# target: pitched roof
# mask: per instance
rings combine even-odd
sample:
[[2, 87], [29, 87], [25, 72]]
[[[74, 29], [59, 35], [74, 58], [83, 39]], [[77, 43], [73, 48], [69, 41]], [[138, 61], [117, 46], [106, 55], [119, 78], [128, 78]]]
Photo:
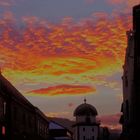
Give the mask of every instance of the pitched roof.
[[23, 103], [30, 106], [30, 107], [34, 107], [20, 92], [7, 80], [0, 72], [0, 89], [5, 95], [6, 96], [10, 98], [18, 99], [17, 100], [18, 102]]

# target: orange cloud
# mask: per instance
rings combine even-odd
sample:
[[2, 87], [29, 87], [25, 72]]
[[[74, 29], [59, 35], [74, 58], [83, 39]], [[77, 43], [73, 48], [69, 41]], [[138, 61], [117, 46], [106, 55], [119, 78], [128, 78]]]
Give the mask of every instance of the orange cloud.
[[71, 85], [58, 85], [60, 86], [55, 86], [41, 89], [35, 90], [28, 92], [28, 94], [32, 94], [45, 95], [51, 96], [62, 95], [76, 95], [87, 94], [95, 92], [96, 90], [95, 88], [87, 86]]
[[59, 117], [64, 118], [64, 116], [67, 116], [67, 118], [70, 114], [70, 112], [47, 112], [46, 115], [48, 117], [56, 117], [61, 118]]
[[128, 7], [128, 8], [132, 8], [132, 6], [134, 6], [138, 4], [140, 4], [140, 1], [138, 0], [127, 0], [126, 3]]
[[[2, 31], [0, 33], [0, 48], [1, 52], [0, 59], [0, 66], [2, 67], [3, 73], [10, 80], [16, 85], [24, 81], [24, 84], [29, 84], [29, 81], [32, 81], [37, 84], [41, 83], [45, 83], [53, 85], [54, 81], [59, 85], [67, 84], [68, 85], [72, 85], [76, 83], [84, 85], [90, 82], [93, 86], [97, 81], [95, 80], [97, 76], [103, 75], [103, 77], [110, 76], [118, 72], [120, 72], [124, 61], [125, 49], [127, 45], [126, 32], [131, 26], [131, 16], [128, 15], [124, 16], [114, 16], [113, 20], [107, 17], [106, 14], [100, 13], [99, 19], [95, 21], [91, 20], [89, 21], [85, 20], [80, 22], [80, 24], [72, 21], [72, 18], [68, 17], [61, 22], [57, 24], [53, 24], [47, 21], [42, 20], [35, 17], [24, 17], [22, 21], [24, 22], [25, 26], [24, 28], [20, 29], [18, 27], [15, 23], [10, 21], [15, 18], [13, 16], [10, 12], [4, 15], [4, 18], [0, 19], [0, 27]], [[8, 21], [5, 17], [12, 19]]]
[[107, 0], [107, 3], [113, 5], [117, 5], [115, 6], [119, 5], [123, 5], [124, 7], [124, 11], [122, 12], [128, 13], [132, 13], [132, 7], [136, 5], [140, 4], [140, 1], [138, 0]]

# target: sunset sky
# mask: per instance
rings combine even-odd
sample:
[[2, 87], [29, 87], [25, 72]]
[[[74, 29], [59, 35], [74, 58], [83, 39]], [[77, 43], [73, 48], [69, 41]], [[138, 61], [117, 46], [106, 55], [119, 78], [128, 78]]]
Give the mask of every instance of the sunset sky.
[[87, 102], [95, 106], [101, 119], [104, 123], [112, 127], [120, 127], [114, 124], [119, 117], [122, 99], [122, 84], [121, 79], [123, 62], [124, 64], [125, 49], [127, 45], [126, 31], [131, 29], [132, 19], [132, 8], [134, 5], [139, 3], [139, 0], [0, 0], [0, 65], [2, 73], [20, 92], [36, 106], [40, 108], [46, 115], [51, 116], [73, 119], [73, 111], [79, 104], [83, 103], [83, 99], [87, 97]]

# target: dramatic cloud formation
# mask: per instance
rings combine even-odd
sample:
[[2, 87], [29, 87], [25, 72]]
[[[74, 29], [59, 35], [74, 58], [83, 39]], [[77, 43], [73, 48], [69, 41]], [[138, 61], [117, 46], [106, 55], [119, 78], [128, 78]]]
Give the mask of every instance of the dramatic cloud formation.
[[92, 93], [96, 91], [96, 89], [92, 87], [85, 86], [71, 85], [59, 85], [61, 86], [49, 87], [45, 89], [43, 89], [35, 90], [28, 92], [32, 94], [47, 95], [53, 96], [58, 95], [79, 95], [88, 93]]
[[[126, 32], [131, 26], [130, 22], [132, 17], [128, 16], [119, 16], [113, 15], [117, 18], [112, 19], [106, 17], [106, 14], [102, 14], [96, 21], [91, 20], [85, 21], [78, 23], [74, 23], [70, 17], [63, 19], [61, 23], [57, 24], [52, 24], [47, 21], [41, 20], [35, 17], [23, 17], [23, 25], [22, 29], [18, 27], [15, 23], [15, 19], [12, 20], [12, 14], [6, 14], [9, 19], [5, 18], [0, 20], [0, 30], [1, 28], [0, 37], [0, 48], [1, 52], [0, 59], [0, 64], [2, 68], [4, 74], [16, 84], [18, 84], [23, 80], [22, 85], [26, 85], [30, 83], [35, 84], [43, 83], [49, 85], [62, 85], [64, 84], [71, 85], [75, 84], [82, 85], [89, 83], [93, 86], [99, 82], [105, 84], [105, 80], [99, 79], [100, 75], [104, 79], [116, 73], [120, 72], [124, 61], [125, 50], [126, 46]], [[48, 88], [46, 90], [44, 85], [41, 90], [34, 91], [34, 93], [46, 93], [50, 95], [47, 91], [53, 88]], [[52, 95], [59, 95], [56, 90]], [[75, 90], [75, 95], [81, 93], [81, 91], [77, 92]], [[109, 85], [114, 87], [113, 83]], [[73, 91], [71, 94], [74, 95]]]
[[140, 1], [138, 0], [106, 0], [108, 4], [115, 6], [123, 6], [123, 11], [122, 12], [128, 13], [132, 12], [132, 7], [138, 4], [140, 4]]

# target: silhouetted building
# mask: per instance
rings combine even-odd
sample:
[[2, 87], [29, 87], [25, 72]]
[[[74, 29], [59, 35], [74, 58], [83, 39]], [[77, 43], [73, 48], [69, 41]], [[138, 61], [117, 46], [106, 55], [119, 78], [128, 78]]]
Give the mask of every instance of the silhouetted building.
[[100, 123], [96, 120], [97, 113], [98, 114], [96, 109], [95, 107], [91, 105], [86, 103], [86, 99], [85, 101], [84, 99], [85, 103], [82, 104], [77, 107], [74, 112], [74, 116], [76, 117], [76, 123], [73, 125], [74, 129], [74, 140], [98, 140], [99, 138], [99, 134], [100, 126], [99, 128]]
[[100, 127], [100, 140], [109, 140], [110, 136], [110, 133], [108, 128], [106, 127]]
[[121, 110], [123, 114], [120, 120], [121, 124], [122, 122], [123, 128], [122, 137], [130, 140], [140, 138], [140, 114], [140, 5], [133, 7], [133, 31], [131, 31], [127, 32], [128, 42], [128, 46], [126, 50], [126, 54], [124, 68], [124, 73], [122, 78], [123, 80], [123, 99], [122, 110]]
[[131, 124], [133, 124], [133, 104], [132, 100], [134, 93], [134, 81], [133, 83], [134, 79], [134, 37], [133, 30], [132, 32], [131, 30], [127, 32], [128, 44], [126, 51], [125, 63], [123, 67], [124, 70], [122, 79], [123, 81], [123, 102], [121, 112], [122, 110], [123, 115], [121, 116], [120, 123], [124, 124], [123, 125], [123, 134], [121, 135], [125, 135], [123, 136], [128, 137], [129, 132], [130, 134], [131, 128], [132, 130]]
[[47, 117], [38, 109], [31, 104], [15, 87], [6, 79], [0, 74], [0, 140], [34, 140], [47, 140], [48, 134], [48, 127], [49, 123]]

